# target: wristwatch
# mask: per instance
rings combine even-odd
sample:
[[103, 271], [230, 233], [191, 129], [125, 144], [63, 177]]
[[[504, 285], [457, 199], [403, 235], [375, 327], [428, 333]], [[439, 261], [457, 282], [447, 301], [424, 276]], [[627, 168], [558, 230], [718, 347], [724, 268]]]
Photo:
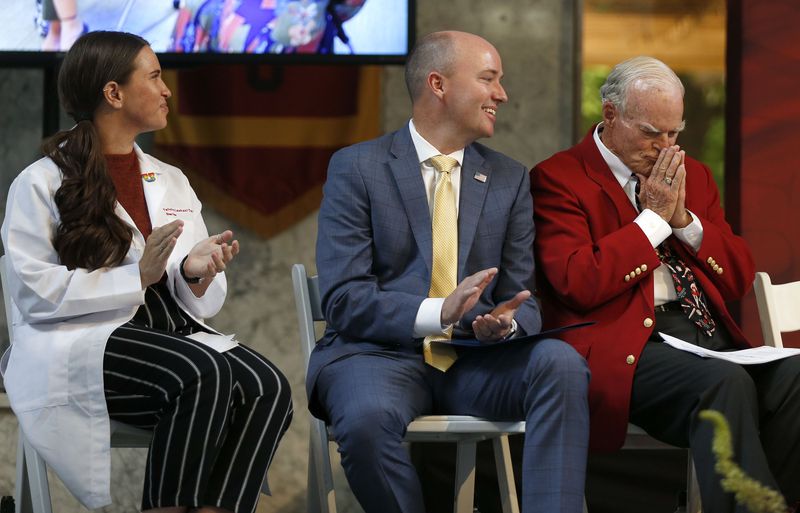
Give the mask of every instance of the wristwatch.
[[202, 277], [188, 277], [185, 273], [184, 266], [185, 262], [188, 257], [187, 254], [181, 262], [179, 267], [179, 271], [181, 276], [187, 284], [197, 284], [202, 281]]
[[507, 340], [512, 338], [516, 333], [518, 326], [515, 319], [512, 318], [512, 323], [509, 331], [503, 338], [503, 340]]

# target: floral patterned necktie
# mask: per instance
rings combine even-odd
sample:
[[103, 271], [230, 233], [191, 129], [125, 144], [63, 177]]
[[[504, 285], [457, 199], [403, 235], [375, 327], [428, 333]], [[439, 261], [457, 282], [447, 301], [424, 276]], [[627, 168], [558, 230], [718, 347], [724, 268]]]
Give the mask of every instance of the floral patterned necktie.
[[[677, 296], [684, 313], [706, 336], [711, 337], [716, 329], [716, 324], [709, 310], [705, 296], [696, 280], [692, 270], [673, 252], [665, 241], [655, 249], [660, 259], [670, 272]], [[631, 178], [635, 183], [635, 201], [637, 210], [641, 211], [639, 196], [640, 190], [640, 184], [637, 176], [633, 173]]]
[[673, 253], [668, 244], [664, 242], [657, 249], [657, 253], [663, 264], [668, 268], [671, 273], [678, 299], [685, 315], [692, 321], [709, 337], [713, 336], [716, 326], [715, 322], [707, 305], [706, 298], [695, 278], [693, 272], [678, 256]]

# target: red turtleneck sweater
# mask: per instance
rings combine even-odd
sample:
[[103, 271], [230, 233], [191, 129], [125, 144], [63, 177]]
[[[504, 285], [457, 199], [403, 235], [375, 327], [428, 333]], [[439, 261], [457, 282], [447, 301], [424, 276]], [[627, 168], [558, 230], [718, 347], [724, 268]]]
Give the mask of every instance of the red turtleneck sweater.
[[143, 181], [137, 156], [134, 150], [128, 154], [122, 155], [105, 155], [109, 175], [114, 183], [117, 194], [117, 200], [131, 217], [135, 224], [146, 240], [152, 231], [152, 227], [143, 188]]

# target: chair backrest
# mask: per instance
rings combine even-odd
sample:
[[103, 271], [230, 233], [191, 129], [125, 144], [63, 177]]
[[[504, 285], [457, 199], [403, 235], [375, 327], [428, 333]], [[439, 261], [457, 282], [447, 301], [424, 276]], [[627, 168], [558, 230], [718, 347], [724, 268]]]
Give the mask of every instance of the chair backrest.
[[758, 308], [762, 332], [765, 344], [783, 348], [781, 333], [800, 330], [800, 281], [776, 285], [772, 283], [768, 274], [764, 272], [757, 272], [754, 287]]
[[[0, 258], [0, 287], [2, 287], [3, 300], [5, 311], [8, 334], [9, 340], [9, 344], [13, 343], [12, 336], [12, 304], [13, 304], [8, 287], [8, 271], [7, 266], [9, 263], [7, 255], [2, 255]], [[0, 345], [0, 356], [5, 349], [4, 345]]]
[[317, 276], [308, 277], [304, 265], [300, 264], [294, 264], [292, 270], [292, 279], [300, 333], [300, 338], [305, 362], [304, 369], [307, 368], [310, 355], [316, 343], [316, 336], [314, 326], [314, 321], [324, 321], [320, 300]]

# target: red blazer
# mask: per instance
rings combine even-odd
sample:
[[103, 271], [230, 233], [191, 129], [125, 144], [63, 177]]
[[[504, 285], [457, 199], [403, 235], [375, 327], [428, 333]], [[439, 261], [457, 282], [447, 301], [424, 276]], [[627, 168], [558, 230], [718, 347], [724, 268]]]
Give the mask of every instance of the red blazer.
[[[653, 329], [654, 305], [654, 282], [652, 271], [661, 264], [643, 231], [634, 222], [637, 212], [602, 157], [593, 140], [594, 127], [579, 144], [540, 163], [531, 171], [531, 182], [536, 230], [535, 251], [539, 272], [538, 293], [542, 301], [545, 328], [583, 321], [596, 321], [593, 326], [566, 332], [562, 336], [587, 359], [592, 373], [590, 388], [591, 432], [590, 447], [596, 450], [616, 450], [623, 444], [627, 427], [632, 381], [638, 358]], [[674, 237], [674, 245], [680, 256], [692, 269], [707, 298], [717, 323], [726, 326], [738, 347], [751, 346], [730, 316], [724, 301], [739, 299], [750, 289], [754, 279], [754, 261], [743, 239], [733, 234], [723, 215], [718, 190], [707, 166], [686, 156], [686, 207], [700, 219], [703, 227], [702, 244], [697, 254]]]

